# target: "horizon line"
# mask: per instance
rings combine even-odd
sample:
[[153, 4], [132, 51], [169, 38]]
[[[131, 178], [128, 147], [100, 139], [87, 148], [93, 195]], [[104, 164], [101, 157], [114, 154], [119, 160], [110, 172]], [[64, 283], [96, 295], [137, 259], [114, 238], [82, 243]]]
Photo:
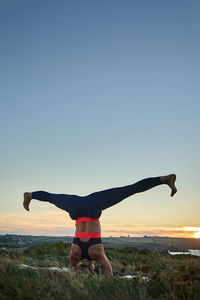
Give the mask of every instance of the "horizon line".
[[[162, 238], [179, 239], [189, 239], [200, 240], [200, 238], [190, 237], [173, 237], [167, 236], [153, 235], [135, 236], [125, 235], [115, 236], [109, 235], [111, 236], [101, 236], [101, 238]], [[8, 233], [3, 233], [5, 234], [0, 233], [0, 235], [8, 235], [25, 236], [43, 237], [67, 237], [74, 238], [74, 235], [42, 235], [26, 234]]]

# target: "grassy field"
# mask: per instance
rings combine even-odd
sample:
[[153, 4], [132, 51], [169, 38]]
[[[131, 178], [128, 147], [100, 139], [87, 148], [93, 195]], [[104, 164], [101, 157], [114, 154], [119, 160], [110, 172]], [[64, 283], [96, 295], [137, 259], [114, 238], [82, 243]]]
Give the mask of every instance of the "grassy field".
[[[30, 247], [21, 252], [0, 250], [0, 300], [8, 299], [11, 300], [23, 299], [38, 300], [86, 299], [90, 300], [121, 299], [163, 299], [183, 299], [200, 300], [200, 258], [191, 256], [171, 256], [165, 252], [142, 250], [138, 250], [134, 247], [116, 248], [105, 248], [106, 253], [111, 262], [115, 275], [114, 277], [107, 277], [103, 275], [96, 275], [76, 274], [72, 272], [68, 272], [64, 273], [42, 269], [22, 269], [16, 264], [25, 264], [37, 267], [69, 267], [69, 258], [70, 244], [66, 244], [62, 242], [56, 243], [46, 243]], [[133, 279], [128, 279], [120, 278], [119, 274], [125, 274], [138, 275]], [[148, 276], [149, 281], [143, 280], [142, 276]]]

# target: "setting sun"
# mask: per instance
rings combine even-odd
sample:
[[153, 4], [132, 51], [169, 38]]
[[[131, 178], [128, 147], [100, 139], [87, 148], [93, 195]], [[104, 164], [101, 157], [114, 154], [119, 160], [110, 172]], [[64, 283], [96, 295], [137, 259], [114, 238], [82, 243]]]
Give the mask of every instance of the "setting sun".
[[192, 236], [195, 238], [200, 238], [200, 231], [198, 232], [197, 232]]
[[200, 227], [184, 227], [184, 230], [187, 231], [191, 231], [191, 237], [196, 238], [200, 238]]

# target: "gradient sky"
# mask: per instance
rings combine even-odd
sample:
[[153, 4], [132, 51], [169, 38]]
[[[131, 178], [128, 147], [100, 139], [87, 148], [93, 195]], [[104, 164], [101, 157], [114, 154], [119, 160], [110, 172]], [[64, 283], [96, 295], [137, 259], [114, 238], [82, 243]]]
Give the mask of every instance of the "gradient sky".
[[54, 0], [0, 0], [0, 35], [1, 39], [0, 56], [0, 146], [0, 233], [66, 235], [74, 233], [74, 223], [66, 213], [49, 204], [36, 201], [31, 201], [30, 212], [26, 212], [22, 206], [23, 191], [45, 190], [51, 192], [83, 195], [111, 187], [127, 185], [146, 177], [176, 173], [178, 193], [171, 199], [168, 186], [160, 186], [145, 193], [133, 196], [114, 207], [104, 211], [101, 221], [104, 235], [114, 235], [129, 234], [133, 236], [153, 235], [188, 236], [200, 229], [199, 213], [200, 209], [199, 194], [200, 154], [200, 32], [200, 1], [170, 0], [166, 1], [154, 0], [135, 1], [103, 0], [78, 0], [74, 1]]

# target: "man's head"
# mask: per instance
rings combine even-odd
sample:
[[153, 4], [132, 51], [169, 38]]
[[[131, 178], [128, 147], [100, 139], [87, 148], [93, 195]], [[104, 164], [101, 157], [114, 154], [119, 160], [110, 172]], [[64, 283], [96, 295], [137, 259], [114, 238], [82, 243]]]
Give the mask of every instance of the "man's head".
[[85, 259], [83, 259], [79, 265], [78, 267], [78, 271], [80, 271], [82, 273], [94, 273], [94, 271], [95, 267], [91, 260]]

